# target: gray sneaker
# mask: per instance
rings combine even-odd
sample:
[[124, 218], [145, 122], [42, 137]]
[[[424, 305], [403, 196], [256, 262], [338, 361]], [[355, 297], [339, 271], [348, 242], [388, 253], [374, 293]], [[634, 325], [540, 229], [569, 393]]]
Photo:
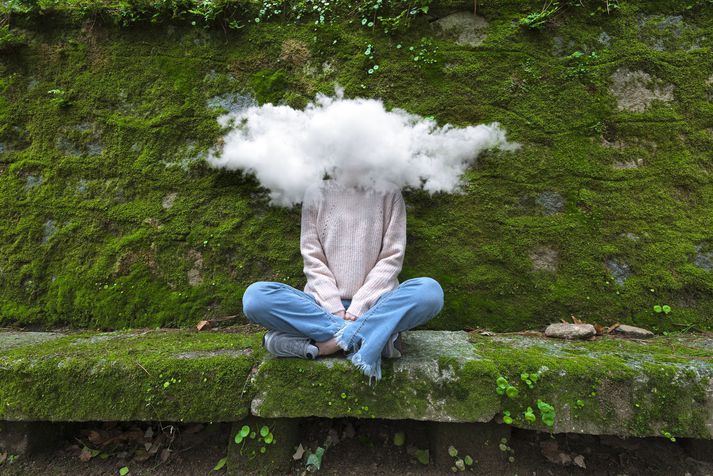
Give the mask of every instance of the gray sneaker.
[[401, 347], [401, 337], [399, 331], [391, 336], [386, 345], [382, 351], [382, 357], [387, 358], [400, 358], [402, 355], [400, 351], [397, 347]]
[[319, 348], [312, 344], [312, 339], [305, 336], [292, 334], [280, 331], [270, 330], [263, 336], [263, 346], [272, 354], [279, 357], [296, 357], [310, 359], [315, 359], [319, 354]]

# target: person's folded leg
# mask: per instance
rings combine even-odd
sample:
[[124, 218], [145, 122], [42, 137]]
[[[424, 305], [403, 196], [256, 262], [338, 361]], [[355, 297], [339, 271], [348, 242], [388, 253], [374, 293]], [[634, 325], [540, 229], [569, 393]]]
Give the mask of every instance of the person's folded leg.
[[388, 340], [393, 334], [422, 325], [437, 315], [442, 309], [444, 302], [444, 293], [439, 283], [430, 277], [419, 277], [404, 281], [395, 289], [383, 294], [370, 309], [356, 320], [341, 328], [335, 335], [338, 344], [344, 349], [359, 349], [346, 356], [367, 376], [376, 378], [377, 381], [381, 379], [381, 353]]
[[338, 330], [348, 323], [338, 316], [331, 314], [318, 305], [314, 297], [302, 291], [284, 283], [267, 281], [258, 281], [247, 287], [242, 299], [244, 313], [249, 320], [270, 329], [307, 336], [317, 342], [322, 342], [330, 340]]

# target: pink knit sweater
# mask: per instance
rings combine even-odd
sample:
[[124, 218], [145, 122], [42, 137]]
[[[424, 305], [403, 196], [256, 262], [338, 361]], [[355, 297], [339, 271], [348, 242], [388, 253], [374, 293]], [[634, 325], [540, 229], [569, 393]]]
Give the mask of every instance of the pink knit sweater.
[[346, 187], [331, 180], [315, 183], [306, 190], [302, 207], [301, 232], [301, 253], [304, 259], [304, 272], [308, 281], [303, 291], [314, 296], [318, 304], [331, 314], [344, 309], [341, 299], [352, 299], [347, 312], [358, 317], [371, 308], [381, 295], [399, 286], [398, 276], [402, 268], [406, 243], [406, 208], [400, 189], [394, 186], [391, 190], [380, 192], [358, 187]]

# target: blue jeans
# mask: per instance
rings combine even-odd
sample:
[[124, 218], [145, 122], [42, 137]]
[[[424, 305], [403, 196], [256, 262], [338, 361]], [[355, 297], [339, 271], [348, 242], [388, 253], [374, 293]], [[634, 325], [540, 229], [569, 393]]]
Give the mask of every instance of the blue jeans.
[[[284, 283], [268, 281], [258, 281], [248, 286], [242, 298], [244, 314], [250, 321], [271, 329], [308, 337], [317, 342], [323, 342], [335, 337], [339, 347], [348, 352], [347, 358], [366, 375], [379, 381], [381, 377], [381, 353], [392, 334], [422, 325], [437, 315], [443, 307], [444, 293], [439, 283], [431, 277], [417, 277], [401, 282], [398, 287], [381, 295], [372, 307], [354, 321], [349, 321], [328, 312], [318, 305], [314, 296]], [[348, 309], [351, 299], [342, 299], [343, 306]]]

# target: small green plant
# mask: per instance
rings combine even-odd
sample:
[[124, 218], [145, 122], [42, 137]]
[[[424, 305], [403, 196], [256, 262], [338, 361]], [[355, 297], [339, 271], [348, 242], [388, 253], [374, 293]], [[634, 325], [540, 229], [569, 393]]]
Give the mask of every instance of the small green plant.
[[513, 418], [512, 420], [511, 414], [508, 410], [504, 410], [506, 411], [503, 411], [503, 422], [506, 424], [512, 424], [513, 422]]
[[225, 465], [227, 461], [227, 457], [223, 457], [217, 462], [213, 469], [213, 471], [218, 471], [222, 469]]
[[255, 455], [255, 449], [248, 450], [245, 445], [248, 439], [256, 440], [259, 445], [258, 451], [262, 454], [266, 453], [269, 445], [277, 443], [275, 437], [267, 425], [263, 425], [259, 428], [255, 425], [255, 430], [252, 430], [250, 426], [246, 424], [241, 427], [239, 431], [235, 435], [234, 440], [236, 444], [241, 445], [240, 453], [241, 455], [247, 452], [251, 457]]
[[65, 107], [69, 105], [69, 101], [66, 97], [64, 89], [55, 88], [55, 89], [48, 90], [48, 93], [51, 97], [49, 101], [53, 106], [57, 109]]
[[540, 410], [542, 422], [549, 427], [551, 427], [554, 425], [555, 417], [555, 410], [553, 406], [539, 399], [538, 398], [537, 403], [538, 409]]
[[427, 37], [422, 37], [418, 45], [407, 48], [412, 55], [412, 60], [420, 67], [425, 64], [430, 65], [438, 62], [437, 57], [438, 46], [434, 45], [433, 40]]
[[429, 449], [423, 449], [417, 448], [415, 451], [415, 455], [417, 460], [422, 464], [424, 465], [428, 465], [430, 461]]
[[523, 414], [525, 421], [529, 423], [534, 423], [536, 420], [536, 416], [532, 408], [528, 406], [526, 410]]
[[662, 430], [661, 433], [664, 437], [668, 438], [671, 442], [676, 442], [676, 438], [669, 432], [664, 430]]
[[660, 313], [669, 314], [672, 310], [670, 306], [668, 305], [655, 305], [654, 304], [653, 309], [655, 313]]
[[575, 51], [575, 52], [565, 57], [564, 59], [569, 65], [569, 66], [565, 75], [566, 78], [581, 78], [588, 75], [591, 71], [591, 67], [599, 58], [599, 57], [595, 50], [588, 54], [588, 55], [580, 51]]
[[452, 472], [465, 471], [467, 465], [468, 467], [472, 466], [474, 461], [470, 455], [466, 455], [462, 458], [458, 457], [459, 452], [455, 447], [451, 445], [448, 450], [449, 455], [454, 459], [453, 466], [451, 466]]
[[500, 376], [496, 379], [496, 392], [500, 395], [504, 395], [506, 389], [509, 385], [508, 381], [504, 377]]
[[405, 442], [405, 436], [404, 432], [400, 431], [400, 432], [395, 433], [393, 438], [393, 442], [395, 446], [402, 446]]
[[389, 34], [400, 30], [404, 30], [408, 28], [412, 18], [420, 14], [427, 14], [429, 10], [429, 5], [432, 0], [420, 0], [420, 5], [415, 5], [409, 8], [404, 9], [397, 15], [391, 17], [383, 16], [377, 16], [385, 34]]
[[9, 465], [14, 463], [18, 456], [18, 455], [13, 454], [9, 454], [6, 452], [0, 452], [0, 466], [2, 466], [7, 463]]
[[119, 469], [119, 474], [120, 476], [124, 476], [128, 475], [130, 471], [128, 467], [126, 466], [123, 467]]
[[508, 456], [508, 461], [512, 463], [513, 462], [515, 461], [514, 454], [514, 450], [507, 444], [508, 442], [507, 438], [503, 437], [500, 441], [499, 446], [500, 451], [506, 454], [510, 454]]
[[531, 389], [535, 386], [534, 385], [538, 380], [540, 376], [540, 371], [536, 372], [538, 373], [527, 373], [523, 372], [520, 377], [523, 382]]
[[579, 399], [575, 402], [576, 407], [580, 409], [585, 407], [585, 402], [583, 400]]
[[505, 395], [510, 398], [516, 398], [519, 394], [518, 389], [514, 386], [509, 384], [508, 380], [504, 377], [501, 376], [496, 379], [496, 392], [500, 395]]
[[372, 63], [371, 67], [367, 70], [368, 74], [372, 74], [376, 72], [379, 68], [379, 64], [373, 64], [374, 60], [374, 49], [373, 45], [371, 43], [367, 44], [366, 48], [363, 54], [369, 58], [369, 59]]
[[559, 11], [561, 7], [558, 1], [546, 1], [541, 11], [528, 14], [527, 16], [519, 20], [519, 24], [530, 29], [541, 29], [545, 24], [549, 20]]

